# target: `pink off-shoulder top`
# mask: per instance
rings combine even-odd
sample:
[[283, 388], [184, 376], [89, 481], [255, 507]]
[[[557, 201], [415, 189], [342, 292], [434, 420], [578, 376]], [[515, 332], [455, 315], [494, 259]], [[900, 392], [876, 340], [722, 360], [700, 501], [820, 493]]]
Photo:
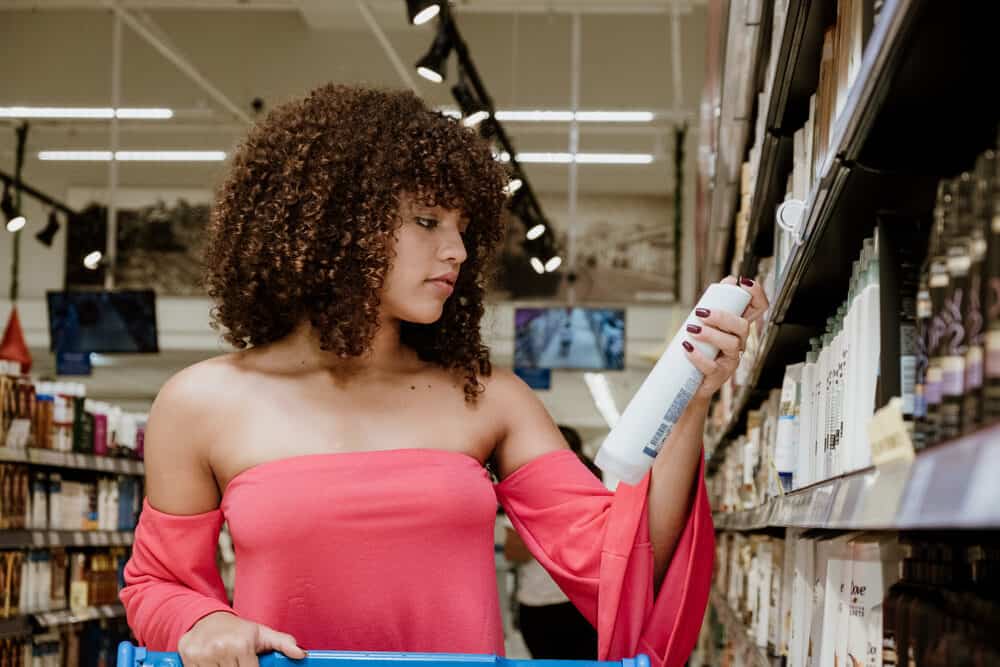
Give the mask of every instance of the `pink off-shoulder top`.
[[[293, 635], [304, 649], [504, 654], [504, 642], [495, 573], [493, 531], [498, 500], [535, 557], [599, 632], [599, 659], [611, 660], [646, 653], [657, 667], [681, 667], [694, 646], [707, 603], [714, 552], [713, 526], [701, 470], [689, 515], [658, 595], [653, 594], [653, 555], [647, 517], [648, 480], [610, 492], [567, 449], [542, 455], [494, 485], [478, 460], [459, 452], [429, 449], [398, 449], [299, 456], [257, 465], [232, 479], [217, 510], [193, 516], [166, 515], [145, 502], [121, 594], [130, 625], [140, 643], [153, 650], [176, 650], [180, 637], [205, 615], [223, 610]], [[228, 602], [215, 562], [218, 534], [224, 520], [230, 525], [237, 563], [233, 604]]]

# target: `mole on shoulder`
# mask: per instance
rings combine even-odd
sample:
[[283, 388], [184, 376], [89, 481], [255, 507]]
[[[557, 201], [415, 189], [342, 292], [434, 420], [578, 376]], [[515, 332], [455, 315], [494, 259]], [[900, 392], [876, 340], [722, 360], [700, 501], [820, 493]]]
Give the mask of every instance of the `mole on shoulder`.
[[411, 390], [415, 390], [415, 386], [413, 385], [411, 385], [410, 388]]

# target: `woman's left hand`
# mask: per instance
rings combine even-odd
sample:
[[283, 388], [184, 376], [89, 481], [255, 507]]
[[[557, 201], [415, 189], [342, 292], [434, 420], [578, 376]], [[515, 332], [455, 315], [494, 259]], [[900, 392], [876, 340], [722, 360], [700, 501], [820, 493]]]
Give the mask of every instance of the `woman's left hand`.
[[703, 373], [704, 379], [695, 397], [705, 400], [709, 399], [733, 374], [737, 368], [750, 330], [751, 323], [760, 319], [769, 306], [768, 300], [760, 284], [747, 278], [737, 278], [730, 276], [720, 282], [724, 284], [737, 285], [751, 293], [751, 301], [741, 317], [722, 311], [712, 311], [705, 315], [697, 312], [701, 325], [689, 325], [685, 334], [692, 339], [707, 342], [718, 348], [719, 352], [714, 360], [707, 358], [696, 349], [687, 350], [685, 346], [687, 356], [694, 366]]

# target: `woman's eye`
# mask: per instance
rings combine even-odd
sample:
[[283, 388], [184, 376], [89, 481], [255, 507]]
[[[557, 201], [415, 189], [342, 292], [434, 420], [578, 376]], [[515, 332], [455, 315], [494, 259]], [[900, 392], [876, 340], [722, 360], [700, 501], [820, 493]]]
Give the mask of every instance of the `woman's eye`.
[[434, 219], [421, 217], [418, 217], [414, 219], [418, 225], [427, 229], [432, 229], [436, 227], [438, 223], [438, 221]]

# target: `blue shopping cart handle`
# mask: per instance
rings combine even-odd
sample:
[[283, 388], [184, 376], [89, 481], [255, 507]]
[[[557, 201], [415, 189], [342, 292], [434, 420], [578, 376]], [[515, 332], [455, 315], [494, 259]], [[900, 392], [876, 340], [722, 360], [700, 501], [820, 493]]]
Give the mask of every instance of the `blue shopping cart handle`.
[[[529, 660], [511, 659], [494, 655], [468, 654], [422, 653], [331, 651], [307, 651], [307, 657], [301, 660], [293, 660], [279, 653], [274, 652], [259, 656], [260, 667], [490, 667], [650, 667], [649, 658], [645, 655], [613, 661], [557, 660]], [[152, 652], [127, 642], [122, 642], [118, 649], [117, 667], [183, 667], [179, 654], [168, 652]]]

